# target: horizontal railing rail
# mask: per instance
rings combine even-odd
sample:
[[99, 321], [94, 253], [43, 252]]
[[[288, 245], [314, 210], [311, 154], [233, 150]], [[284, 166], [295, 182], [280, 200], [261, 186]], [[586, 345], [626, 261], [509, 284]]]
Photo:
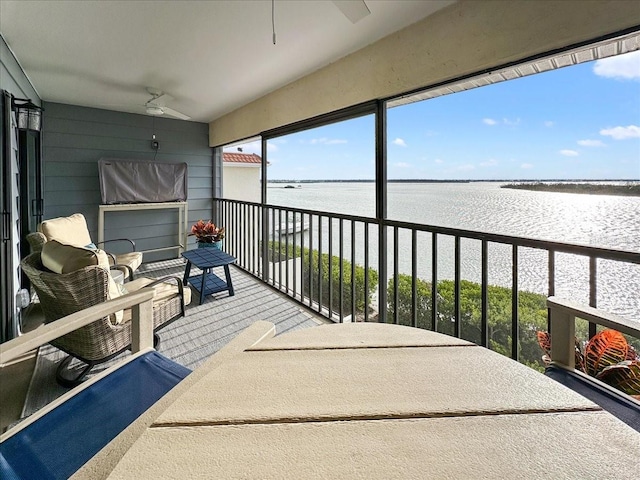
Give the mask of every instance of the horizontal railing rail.
[[[219, 224], [225, 225], [227, 232], [225, 249], [236, 257], [239, 266], [307, 307], [337, 322], [362, 320], [401, 323], [445, 332], [460, 337], [469, 337], [468, 310], [463, 293], [472, 287], [464, 283], [462, 271], [463, 242], [479, 241], [479, 325], [468, 339], [489, 347], [494, 341], [490, 316], [490, 295], [496, 294], [489, 282], [490, 246], [495, 244], [511, 247], [510, 322], [508, 336], [508, 352], [513, 359], [520, 359], [520, 334], [535, 335], [535, 332], [524, 332], [520, 322], [520, 267], [523, 248], [546, 252], [547, 296], [556, 295], [557, 254], [574, 255], [588, 259], [588, 300], [591, 307], [597, 307], [598, 289], [598, 260], [605, 260], [640, 265], [640, 252], [636, 252], [415, 223], [275, 205], [214, 198], [214, 210]], [[445, 298], [439, 290], [450, 286], [442, 284], [439, 263], [449, 249], [453, 250], [452, 292]], [[425, 269], [425, 263], [429, 264], [430, 272], [427, 280], [420, 278], [419, 267]], [[430, 254], [420, 260], [418, 254], [426, 242]], [[388, 272], [392, 278], [378, 278], [378, 272]], [[595, 324], [589, 324], [589, 336], [595, 335]], [[405, 269], [409, 274], [400, 272], [400, 261], [405, 261]], [[378, 248], [378, 242], [384, 243], [383, 248]], [[401, 243], [407, 248], [401, 252]]]

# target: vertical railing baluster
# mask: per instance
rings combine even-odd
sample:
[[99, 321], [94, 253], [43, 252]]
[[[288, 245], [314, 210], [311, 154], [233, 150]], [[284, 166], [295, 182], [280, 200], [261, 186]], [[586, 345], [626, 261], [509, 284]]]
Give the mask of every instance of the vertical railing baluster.
[[328, 315], [330, 319], [332, 319], [334, 310], [333, 305], [333, 218], [329, 218], [328, 233], [329, 238], [328, 249], [328, 254], [329, 258], [328, 265], [328, 275], [329, 279], [328, 286]]
[[461, 264], [460, 260], [461, 246], [461, 239], [459, 236], [455, 236], [454, 245], [454, 318], [454, 337], [461, 338]]
[[488, 244], [487, 240], [482, 240], [481, 249], [481, 325], [481, 345], [488, 348], [489, 346], [488, 321]]
[[243, 210], [244, 229], [243, 238], [243, 245], [244, 249], [243, 260], [243, 267], [248, 270], [250, 269], [249, 264], [248, 255], [249, 257], [249, 242], [246, 240], [249, 238], [248, 231], [248, 219], [249, 205], [245, 204]]
[[[589, 305], [594, 308], [598, 307], [597, 306], [597, 258], [593, 256], [589, 256]], [[589, 339], [595, 336], [597, 332], [597, 326], [594, 322], [589, 322]]]
[[258, 235], [259, 224], [257, 212], [258, 212], [258, 207], [252, 204], [251, 209], [251, 223], [253, 231], [251, 234], [253, 241], [251, 244], [251, 268], [253, 269], [253, 273], [258, 273], [258, 267], [256, 263], [256, 260], [258, 256], [258, 244], [256, 237], [257, 233]]
[[271, 246], [271, 252], [270, 267], [271, 273], [270, 277], [272, 286], [275, 286], [275, 275], [276, 245], [276, 227], [275, 208], [272, 206], [270, 210], [271, 214], [271, 229], [272, 233], [270, 242]]
[[239, 206], [238, 202], [234, 202], [234, 252], [233, 256], [237, 258], [239, 253], [240, 226], [239, 217]]
[[[548, 296], [555, 296], [555, 251], [550, 249], [548, 252]], [[550, 313], [548, 309], [547, 320], [547, 332], [551, 333]]]
[[519, 329], [519, 293], [518, 270], [518, 246], [514, 243], [512, 246], [512, 306], [511, 313], [512, 317], [511, 328], [512, 332], [511, 339], [511, 355], [514, 360], [518, 360], [519, 356], [519, 338], [520, 334]]
[[[298, 258], [297, 254], [297, 234], [293, 236], [293, 244], [292, 248], [293, 252], [293, 276], [292, 280], [293, 286], [293, 295], [295, 299], [297, 292], [297, 285], [298, 259], [299, 257], [302, 263], [302, 253]], [[303, 223], [303, 219], [301, 219], [301, 226], [300, 233], [302, 239], [304, 235]], [[297, 221], [297, 212], [293, 211], [293, 217], [294, 225]]]
[[365, 271], [364, 284], [364, 296], [365, 300], [364, 307], [364, 321], [368, 323], [369, 317], [369, 223], [365, 221], [364, 226], [364, 267]]
[[[229, 212], [229, 202], [225, 200], [222, 208], [224, 209], [224, 225], [227, 230], [227, 240], [224, 244], [226, 252], [231, 254], [231, 241], [233, 237], [233, 231], [231, 228], [231, 215]], [[231, 234], [231, 237], [228, 235]]]
[[411, 266], [411, 282], [412, 280], [411, 289], [411, 294], [412, 298], [411, 305], [411, 324], [414, 328], [418, 326], [417, 319], [417, 253], [417, 230], [412, 229], [411, 246], [412, 251]]
[[399, 270], [398, 265], [399, 261], [399, 257], [398, 240], [399, 236], [398, 227], [394, 227], [393, 232], [394, 245], [393, 256], [394, 267], [393, 268], [394, 275], [393, 282], [393, 303], [394, 307], [393, 322], [395, 324], [399, 324], [399, 314], [398, 310], [399, 300]]
[[318, 300], [318, 312], [322, 312], [322, 295], [323, 291], [322, 286], [322, 264], [323, 266], [322, 257], [322, 227], [323, 217], [319, 215], [318, 220]]
[[[289, 263], [290, 265], [289, 256], [289, 234], [285, 238], [285, 289], [288, 295], [289, 291]], [[296, 224], [295, 219], [292, 223], [293, 227], [293, 231], [292, 234], [294, 238], [297, 234], [296, 228]], [[287, 208], [285, 211], [285, 217], [288, 223], [289, 222], [290, 212]]]
[[262, 271], [261, 274], [262, 280], [268, 284], [269, 250], [268, 240], [269, 236], [269, 213], [267, 207], [261, 202], [260, 209], [260, 215], [261, 219], [260, 232], [261, 258], [261, 267]]
[[351, 322], [356, 322], [356, 280], [355, 245], [355, 221], [351, 219]]
[[432, 232], [432, 275], [431, 296], [432, 300], [431, 305], [431, 328], [433, 332], [437, 331], [438, 325], [437, 321], [438, 307], [438, 287], [437, 283], [438, 279], [438, 244], [437, 239], [438, 241], [437, 233]]
[[309, 213], [309, 257], [308, 255], [309, 262], [309, 269], [308, 273], [309, 289], [308, 293], [309, 295], [309, 306], [312, 307], [313, 287], [312, 283], [313, 279], [313, 216]]
[[340, 241], [339, 246], [339, 308], [339, 322], [343, 324], [344, 311], [343, 313], [344, 279], [344, 231], [343, 220], [341, 217], [339, 220], [339, 237]]
[[[278, 287], [280, 291], [282, 287], [282, 231], [283, 227], [282, 216], [282, 209], [278, 209], [279, 232], [278, 243]], [[288, 231], [288, 225], [289, 224], [285, 223], [284, 228], [285, 228], [284, 232], [286, 238]]]
[[387, 303], [388, 303], [386, 286], [387, 278], [387, 228], [383, 221], [378, 219], [376, 223], [378, 230], [378, 261], [379, 277], [378, 300], [378, 322], [382, 323], [386, 323], [387, 319]]

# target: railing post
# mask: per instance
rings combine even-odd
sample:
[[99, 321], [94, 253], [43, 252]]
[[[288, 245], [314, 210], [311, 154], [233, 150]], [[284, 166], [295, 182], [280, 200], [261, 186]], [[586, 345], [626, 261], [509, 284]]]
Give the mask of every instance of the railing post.
[[134, 353], [154, 347], [153, 322], [153, 312], [152, 299], [142, 303], [132, 306], [131, 334], [132, 338], [131, 347], [131, 352]]
[[489, 308], [488, 301], [488, 241], [483, 238], [481, 245], [481, 345], [490, 349], [489, 334], [488, 309]]
[[551, 329], [550, 333], [551, 339], [551, 359], [571, 369], [575, 368], [575, 317], [554, 307], [550, 307], [549, 310]]
[[268, 142], [264, 135], [261, 139], [262, 160], [261, 167], [261, 197], [262, 225], [261, 231], [262, 269], [262, 280], [266, 283], [268, 283], [268, 272], [269, 264], [267, 256], [268, 254], [268, 213], [265, 207], [268, 201], [267, 194], [267, 184], [268, 180], [267, 176], [268, 156]]
[[262, 268], [262, 280], [266, 283], [268, 283], [268, 272], [269, 268], [268, 251], [268, 241], [269, 235], [268, 231], [269, 223], [268, 209], [263, 205], [260, 206], [262, 221], [260, 236], [261, 240]]
[[[591, 255], [589, 258], [589, 306], [596, 308], [597, 306], [597, 258]], [[589, 338], [593, 338], [597, 332], [597, 325], [591, 321], [589, 324]]]
[[377, 101], [376, 106], [375, 124], [376, 157], [375, 161], [376, 169], [376, 220], [378, 224], [378, 256], [379, 266], [378, 306], [379, 312], [378, 321], [382, 323], [386, 323], [387, 311], [387, 293], [386, 289], [387, 273], [387, 231], [385, 223], [387, 216], [387, 149], [386, 126], [387, 120], [386, 113], [386, 102], [382, 101]]
[[379, 240], [378, 257], [379, 278], [378, 293], [378, 308], [379, 312], [378, 319], [380, 323], [387, 323], [387, 292], [386, 288], [387, 274], [387, 229], [383, 222], [378, 222], [378, 236]]

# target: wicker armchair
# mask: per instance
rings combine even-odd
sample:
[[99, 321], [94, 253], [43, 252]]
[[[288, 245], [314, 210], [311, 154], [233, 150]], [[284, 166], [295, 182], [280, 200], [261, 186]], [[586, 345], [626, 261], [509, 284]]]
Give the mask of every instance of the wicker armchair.
[[[37, 252], [31, 254], [22, 260], [21, 267], [29, 279], [40, 300], [46, 323], [52, 322], [70, 314], [108, 300], [109, 274], [105, 269], [99, 266], [90, 266], [68, 273], [52, 273], [42, 265], [41, 253]], [[113, 314], [50, 342], [55, 346], [69, 355], [57, 366], [56, 381], [66, 387], [77, 385], [95, 365], [106, 361], [131, 347], [131, 311], [125, 309], [122, 322], [116, 324]], [[167, 277], [158, 280], [143, 278], [124, 284], [130, 293], [140, 288], [154, 287], [158, 288], [153, 304], [154, 333], [178, 318], [185, 315], [185, 305], [190, 303], [190, 291], [182, 287], [182, 280], [178, 277]], [[77, 375], [67, 368], [74, 357], [86, 364]], [[176, 283], [170, 286], [166, 282]]]

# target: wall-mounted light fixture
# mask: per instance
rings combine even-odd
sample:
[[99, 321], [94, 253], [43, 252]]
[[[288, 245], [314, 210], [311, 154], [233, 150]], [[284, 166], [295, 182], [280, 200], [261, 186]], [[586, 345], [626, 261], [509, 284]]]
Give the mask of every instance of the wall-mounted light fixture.
[[44, 109], [32, 103], [30, 99], [25, 99], [13, 98], [13, 108], [16, 113], [17, 127], [22, 130], [27, 130], [40, 131], [42, 124], [42, 113]]

